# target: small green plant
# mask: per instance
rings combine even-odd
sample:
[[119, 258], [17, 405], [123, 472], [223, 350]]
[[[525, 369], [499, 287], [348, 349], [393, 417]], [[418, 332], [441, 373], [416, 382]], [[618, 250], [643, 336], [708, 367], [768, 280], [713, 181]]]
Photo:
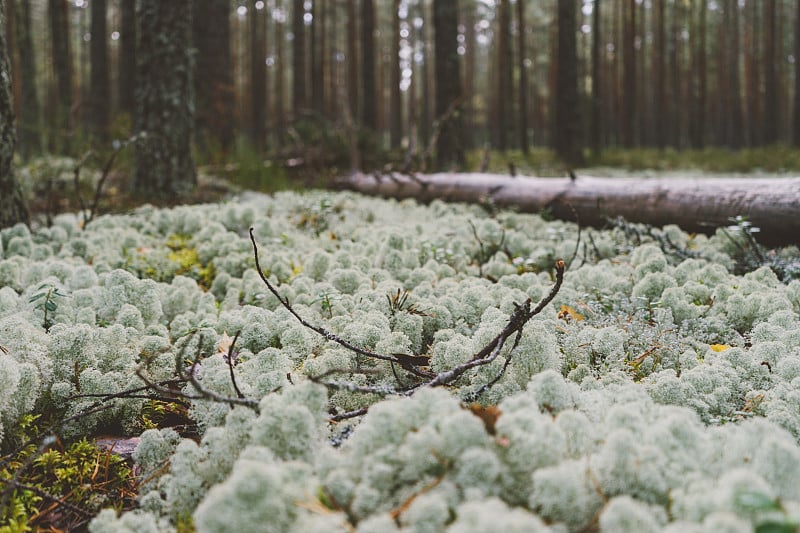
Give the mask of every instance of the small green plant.
[[68, 296], [60, 291], [59, 288], [49, 283], [43, 283], [38, 287], [36, 291], [29, 299], [29, 303], [33, 303], [35, 308], [43, 311], [43, 328], [48, 332], [54, 323], [53, 316], [58, 307], [58, 298], [62, 298]]
[[741, 509], [753, 514], [770, 516], [768, 518], [758, 521], [755, 528], [755, 533], [795, 533], [800, 527], [800, 516], [793, 516], [785, 509], [780, 500], [755, 490], [744, 490], [736, 494], [735, 499], [736, 505]]
[[386, 295], [389, 307], [390, 314], [393, 316], [399, 312], [405, 311], [406, 313], [424, 316], [428, 315], [414, 303], [408, 304], [409, 291], [398, 288], [396, 293], [390, 293]]

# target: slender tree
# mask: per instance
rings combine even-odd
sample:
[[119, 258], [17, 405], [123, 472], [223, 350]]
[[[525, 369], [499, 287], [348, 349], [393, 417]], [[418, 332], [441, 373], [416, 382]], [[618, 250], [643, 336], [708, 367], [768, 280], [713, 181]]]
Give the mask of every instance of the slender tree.
[[323, 115], [325, 108], [325, 50], [325, 40], [326, 36], [325, 19], [325, 6], [323, 0], [314, 0], [312, 6], [312, 23], [310, 29], [311, 65], [311, 106], [318, 115]]
[[[275, 25], [274, 29], [275, 37], [275, 52], [276, 56], [275, 67], [275, 109], [274, 114], [276, 118], [277, 132], [277, 140], [280, 145], [285, 128], [286, 94], [285, 80], [286, 64], [284, 42], [285, 38], [284, 25], [281, 19], [275, 19]], [[282, 10], [283, 0], [276, 0], [276, 11]]]
[[706, 99], [708, 80], [706, 40], [707, 24], [707, 1], [698, 1], [698, 20], [696, 24], [696, 31], [695, 46], [692, 52], [693, 74], [693, 89], [691, 97], [693, 114], [689, 129], [691, 146], [695, 148], [702, 148], [705, 143], [705, 127], [707, 118]]
[[206, 151], [220, 149], [223, 155], [229, 150], [234, 138], [234, 96], [233, 67], [231, 55], [230, 4], [227, 0], [195, 0], [193, 22], [193, 43], [197, 52], [194, 85], [196, 100], [195, 119], [198, 141], [202, 150]]
[[356, 120], [360, 116], [358, 104], [359, 102], [359, 80], [358, 41], [356, 27], [356, 0], [346, 0], [347, 16], [347, 50], [346, 54], [347, 64], [347, 89], [350, 120]]
[[34, 44], [32, 37], [31, 14], [31, 0], [20, 0], [18, 7], [17, 14], [16, 35], [17, 49], [27, 51], [20, 55], [20, 71], [21, 84], [18, 123], [18, 150], [25, 159], [41, 150], [41, 120], [37, 87]]
[[497, 94], [496, 98], [497, 106], [496, 118], [497, 146], [498, 150], [506, 150], [508, 146], [508, 130], [511, 124], [510, 118], [512, 111], [511, 107], [513, 103], [512, 92], [513, 66], [511, 60], [511, 29], [510, 4], [509, 0], [499, 0], [497, 5], [498, 23], [497, 35], [498, 39], [497, 54], [497, 75], [496, 79], [497, 85]]
[[[636, 28], [636, 0], [624, 0], [623, 35], [623, 93], [621, 110], [623, 114], [622, 121], [622, 140], [625, 147], [633, 147], [635, 143], [636, 103], [636, 50], [635, 46]], [[559, 2], [559, 6], [563, 4], [572, 2]]]
[[796, 8], [795, 21], [794, 50], [794, 55], [796, 59], [795, 77], [794, 84], [794, 105], [793, 128], [793, 141], [795, 146], [800, 146], [800, 66], [797, 66], [797, 61], [800, 61], [800, 0], [798, 0]]
[[305, 26], [304, 17], [305, 13], [304, 0], [293, 0], [292, 17], [292, 32], [293, 36], [292, 45], [292, 70], [293, 109], [295, 117], [299, 116], [300, 112], [307, 107], [307, 85], [305, 33]]
[[52, 49], [52, 65], [56, 80], [56, 107], [54, 115], [54, 123], [51, 131], [55, 131], [55, 136], [51, 145], [51, 149], [69, 149], [69, 136], [71, 132], [71, 113], [73, 101], [72, 62], [67, 11], [67, 0], [48, 0], [48, 7]]
[[376, 97], [376, 69], [375, 46], [375, 27], [376, 21], [374, 0], [361, 0], [361, 73], [362, 95], [361, 122], [364, 127], [375, 130], [377, 126]]
[[250, 74], [251, 88], [250, 95], [251, 123], [250, 128], [251, 140], [257, 150], [264, 149], [266, 138], [267, 71], [266, 66], [266, 23], [265, 16], [266, 8], [258, 9], [258, 0], [251, 0], [249, 16], [250, 32]]
[[601, 0], [595, 0], [592, 13], [593, 17], [592, 30], [592, 99], [591, 142], [592, 150], [595, 155], [599, 155], [601, 148], [601, 120], [602, 98], [601, 65], [602, 34], [601, 23]]
[[400, 6], [400, 0], [392, 0], [392, 30], [391, 59], [390, 66], [391, 70], [390, 81], [390, 144], [393, 149], [399, 148], [402, 140], [402, 106], [400, 86], [400, 41], [401, 37], [400, 32], [400, 18], [399, 14]]
[[436, 55], [435, 67], [436, 101], [436, 113], [440, 128], [437, 146], [437, 164], [440, 169], [462, 168], [465, 162], [459, 109], [462, 98], [461, 93], [460, 62], [458, 52], [458, 0], [433, 0], [434, 43]]
[[725, 10], [729, 40], [728, 53], [728, 65], [730, 104], [730, 148], [738, 149], [742, 147], [744, 140], [744, 122], [741, 99], [739, 27], [739, 13], [738, 0], [727, 0]]
[[136, 64], [136, 0], [120, 0], [120, 14], [119, 65], [118, 85], [117, 89], [119, 106], [120, 111], [133, 116], [135, 109], [135, 76], [136, 68], [132, 67]]
[[577, 80], [577, 4], [575, 0], [563, 0], [558, 3], [557, 23], [558, 39], [558, 51], [556, 81], [556, 96], [553, 132], [554, 149], [561, 159], [568, 165], [577, 165], [582, 162], [579, 106]]
[[136, 167], [132, 186], [135, 194], [162, 202], [175, 199], [193, 190], [197, 181], [191, 150], [193, 123], [193, 75], [192, 52], [190, 48], [193, 0], [139, 0], [137, 7], [141, 30], [137, 50], [137, 66], [138, 72], [136, 130], [147, 137], [136, 145]]
[[14, 122], [14, 108], [11, 83], [11, 69], [8, 56], [8, 49], [6, 38], [5, 0], [0, 0], [0, 228], [8, 227], [20, 222], [28, 224], [29, 220], [29, 214], [20, 188], [13, 171], [12, 161], [16, 139], [16, 134]]
[[517, 60], [518, 70], [518, 93], [519, 115], [519, 142], [520, 148], [526, 156], [529, 152], [528, 127], [528, 107], [527, 103], [528, 93], [527, 72], [526, 59], [527, 61], [526, 40], [527, 26], [525, 22], [525, 4], [524, 0], [517, 0], [517, 44], [518, 56]]
[[776, 42], [778, 38], [776, 34], [776, 0], [766, 0], [764, 16], [765, 27], [763, 33], [764, 43], [762, 63], [764, 67], [764, 111], [762, 132], [764, 144], [772, 144], [777, 142], [779, 129], [779, 106], [776, 49]]
[[91, 14], [91, 35], [90, 56], [91, 68], [89, 106], [89, 122], [92, 133], [100, 140], [106, 140], [109, 132], [110, 105], [111, 95], [109, 67], [106, 24], [106, 0], [92, 0], [90, 4]]

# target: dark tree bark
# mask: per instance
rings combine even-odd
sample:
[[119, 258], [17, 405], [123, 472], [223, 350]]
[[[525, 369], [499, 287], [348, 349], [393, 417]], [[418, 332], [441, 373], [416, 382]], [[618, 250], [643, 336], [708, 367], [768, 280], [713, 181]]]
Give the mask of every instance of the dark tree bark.
[[601, 0], [595, 0], [593, 8], [592, 41], [592, 99], [591, 142], [592, 150], [596, 156], [600, 154], [602, 145], [601, 132], [602, 89], [601, 76], [601, 56], [602, 44], [601, 11]]
[[293, 61], [292, 65], [293, 71], [293, 110], [296, 118], [299, 117], [301, 111], [307, 107], [307, 85], [305, 33], [304, 16], [304, 0], [293, 0], [292, 17], [292, 28], [293, 38], [292, 45]]
[[314, 111], [320, 116], [324, 114], [325, 107], [324, 103], [325, 99], [324, 91], [325, 85], [324, 81], [325, 77], [325, 44], [326, 34], [324, 8], [324, 4], [323, 0], [314, 0], [312, 6], [312, 24], [310, 28], [311, 66], [311, 105]]
[[668, 130], [666, 117], [668, 110], [666, 67], [666, 31], [665, 8], [666, 0], [656, 0], [656, 12], [654, 16], [656, 28], [653, 67], [655, 96], [654, 121], [656, 125], [655, 138], [656, 146], [662, 149], [666, 147], [668, 139]]
[[[275, 28], [275, 48], [276, 52], [275, 73], [275, 113], [277, 129], [277, 140], [280, 145], [286, 124], [285, 116], [286, 106], [285, 83], [284, 77], [286, 70], [286, 65], [284, 43], [285, 35], [284, 26], [280, 21], [276, 21]], [[276, 9], [282, 9], [282, 0], [276, 0]]]
[[464, 40], [465, 52], [463, 58], [464, 63], [463, 94], [464, 99], [462, 124], [464, 131], [463, 138], [465, 149], [473, 148], [476, 142], [475, 133], [479, 119], [474, 101], [476, 81], [477, 45], [477, 34], [475, 30], [476, 18], [476, 6], [471, 3], [461, 6], [461, 13], [464, 19]]
[[376, 84], [375, 77], [376, 73], [375, 50], [375, 11], [374, 0], [361, 0], [361, 51], [362, 55], [361, 70], [362, 95], [361, 120], [362, 125], [368, 129], [375, 130], [377, 126], [376, 113]]
[[18, 150], [25, 159], [41, 150], [41, 117], [37, 92], [36, 70], [34, 59], [35, 55], [31, 27], [31, 0], [21, 0], [18, 5], [16, 31], [17, 49], [27, 51], [20, 55], [20, 98], [18, 122]]
[[553, 132], [554, 148], [559, 157], [569, 166], [578, 165], [582, 162], [582, 155], [580, 133], [580, 121], [577, 79], [577, 52], [576, 48], [577, 30], [577, 5], [575, 0], [563, 0], [558, 3], [558, 54], [557, 58], [555, 114], [553, 124]]
[[527, 28], [524, 15], [525, 7], [524, 0], [517, 0], [517, 15], [518, 41], [517, 45], [518, 53], [518, 58], [517, 62], [519, 71], [518, 88], [519, 116], [519, 143], [523, 154], [527, 155], [529, 151], [528, 128], [528, 108], [527, 104], [528, 92], [526, 58], [526, 36]]
[[141, 32], [137, 48], [138, 72], [136, 131], [147, 136], [136, 145], [136, 167], [132, 186], [135, 194], [160, 202], [169, 202], [192, 191], [198, 182], [191, 152], [194, 101], [192, 52], [190, 47], [193, 0], [139, 0], [138, 10]]
[[437, 164], [440, 169], [460, 168], [464, 166], [465, 160], [460, 114], [461, 96], [460, 60], [458, 53], [458, 0], [433, 0], [434, 43], [436, 55], [435, 68], [436, 96], [436, 113], [439, 124], [439, 135], [437, 145]]
[[119, 63], [120, 67], [118, 78], [118, 98], [120, 111], [133, 116], [135, 109], [135, 75], [136, 69], [132, 66], [136, 65], [136, 14], [135, 10], [136, 0], [121, 0], [120, 11], [120, 34]]
[[633, 147], [635, 143], [636, 103], [636, 51], [635, 47], [636, 25], [636, 0], [624, 0], [623, 35], [623, 70], [622, 127], [622, 137], [623, 145], [627, 147]]
[[8, 49], [6, 37], [5, 1], [0, 1], [0, 228], [8, 227], [21, 222], [25, 224], [29, 223], [29, 214], [20, 188], [13, 171], [12, 161], [16, 139], [16, 134], [14, 122], [14, 108], [11, 83], [11, 69], [8, 56]]
[[266, 106], [267, 100], [266, 85], [267, 81], [266, 56], [266, 46], [265, 33], [266, 29], [265, 8], [258, 10], [256, 6], [257, 0], [251, 0], [249, 21], [250, 27], [250, 74], [251, 88], [250, 95], [251, 123], [250, 128], [251, 140], [255, 148], [260, 151], [264, 148], [266, 140]]
[[101, 141], [107, 140], [109, 132], [110, 102], [111, 96], [106, 24], [106, 0], [92, 0], [90, 4], [91, 12], [91, 36], [90, 55], [91, 69], [89, 103], [90, 128], [94, 136]]
[[763, 34], [764, 42], [764, 54], [762, 62], [764, 66], [764, 113], [762, 131], [764, 144], [773, 144], [778, 141], [779, 119], [779, 111], [778, 84], [776, 65], [776, 38], [776, 0], [766, 0], [765, 4], [764, 22], [765, 26]]
[[690, 123], [690, 143], [693, 148], [703, 148], [705, 144], [705, 129], [707, 113], [706, 105], [707, 83], [707, 54], [706, 47], [707, 15], [706, 0], [701, 0], [699, 4], [699, 10], [695, 46], [692, 52], [693, 74], [693, 91], [690, 97], [693, 103], [693, 118]]
[[794, 93], [794, 106], [793, 129], [793, 141], [795, 146], [800, 146], [800, 65], [796, 62], [800, 60], [800, 0], [798, 0], [796, 8], [795, 21], [794, 50], [794, 55], [796, 59], [795, 68]]
[[69, 151], [71, 128], [71, 112], [73, 103], [72, 58], [70, 45], [67, 6], [67, 0], [49, 0], [48, 6], [52, 49], [52, 63], [56, 81], [56, 106], [53, 126], [50, 130], [55, 133], [51, 148], [56, 151]]
[[728, 0], [725, 9], [728, 21], [727, 28], [729, 35], [728, 59], [730, 106], [730, 146], [734, 149], [740, 149], [743, 145], [744, 121], [741, 101], [739, 29], [738, 0]]
[[671, 142], [673, 147], [680, 148], [682, 141], [682, 123], [680, 90], [681, 86], [680, 45], [680, 29], [681, 7], [674, 5], [670, 31], [672, 41], [669, 51], [668, 57], [670, 76], [670, 89], [671, 95], [670, 112], [668, 116], [670, 123]]
[[434, 90], [432, 89], [433, 75], [432, 69], [433, 55], [432, 50], [431, 20], [426, 11], [425, 2], [420, 2], [419, 7], [422, 20], [426, 21], [421, 28], [420, 36], [422, 43], [423, 62], [421, 68], [422, 75], [420, 80], [421, 90], [421, 115], [419, 118], [419, 129], [420, 139], [423, 145], [427, 146], [430, 141], [434, 104], [432, 103]]
[[497, 107], [496, 117], [497, 123], [497, 149], [502, 150], [508, 149], [508, 131], [512, 123], [510, 119], [513, 105], [512, 90], [513, 68], [511, 60], [511, 21], [509, 0], [499, 0], [497, 5], [498, 25], [497, 34], [498, 38], [497, 55], [497, 76], [496, 95]]
[[390, 81], [391, 85], [390, 90], [390, 146], [394, 149], [399, 148], [402, 140], [402, 104], [400, 86], [400, 18], [399, 14], [400, 0], [392, 0], [392, 21], [391, 72]]
[[[194, 46], [197, 51], [194, 84], [196, 99], [195, 121], [199, 143], [202, 150], [206, 151], [220, 149], [223, 156], [229, 150], [234, 138], [234, 94], [233, 71], [230, 43], [230, 3], [226, 0], [194, 0], [193, 37]], [[253, 9], [252, 17], [255, 18], [257, 12]]]
[[359, 66], [357, 46], [356, 17], [356, 0], [347, 0], [347, 54], [347, 86], [350, 120], [356, 121], [360, 115], [358, 104], [359, 100], [359, 85], [358, 81]]

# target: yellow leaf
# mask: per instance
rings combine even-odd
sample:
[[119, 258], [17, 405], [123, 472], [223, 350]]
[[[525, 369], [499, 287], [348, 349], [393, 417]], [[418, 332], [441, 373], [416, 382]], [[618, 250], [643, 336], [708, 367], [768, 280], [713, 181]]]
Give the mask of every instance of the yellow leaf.
[[718, 352], [722, 352], [731, 348], [731, 346], [723, 344], [713, 344], [709, 346], [713, 351]]
[[578, 321], [584, 320], [584, 316], [580, 314], [573, 308], [567, 305], [562, 305], [559, 310], [558, 317], [560, 319], [569, 321], [571, 319]]
[[227, 354], [234, 339], [228, 336], [227, 332], [224, 332], [218, 343], [217, 353], [223, 355], [227, 355]]

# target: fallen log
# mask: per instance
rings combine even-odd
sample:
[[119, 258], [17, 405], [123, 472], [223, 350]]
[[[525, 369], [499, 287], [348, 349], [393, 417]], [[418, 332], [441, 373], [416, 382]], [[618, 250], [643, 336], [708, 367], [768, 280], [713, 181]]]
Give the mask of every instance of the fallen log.
[[610, 178], [579, 175], [574, 178], [543, 178], [474, 173], [402, 174], [395, 173], [369, 174], [356, 172], [337, 180], [336, 186], [370, 195], [395, 198], [413, 198], [424, 203], [437, 199], [456, 202], [490, 202], [499, 207], [507, 207], [530, 213], [547, 212], [557, 218], [574, 221], [576, 212], [582, 225], [600, 227], [605, 225], [609, 217], [621, 216], [630, 221], [646, 223], [657, 226], [676, 224], [686, 231], [712, 234], [718, 227], [731, 225], [731, 217], [743, 216], [761, 230], [757, 240], [767, 245], [800, 244], [800, 178], [755, 178], [741, 177], [677, 178]]

